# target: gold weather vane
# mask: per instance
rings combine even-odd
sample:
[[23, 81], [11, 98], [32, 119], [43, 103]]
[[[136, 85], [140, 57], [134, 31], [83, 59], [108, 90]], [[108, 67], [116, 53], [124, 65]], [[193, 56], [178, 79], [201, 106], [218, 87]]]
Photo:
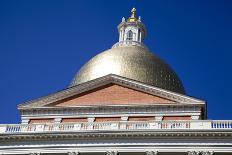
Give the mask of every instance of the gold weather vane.
[[136, 14], [136, 9], [134, 7], [131, 11], [132, 15], [131, 13], [131, 17], [129, 17], [128, 22], [136, 22], [138, 20]]

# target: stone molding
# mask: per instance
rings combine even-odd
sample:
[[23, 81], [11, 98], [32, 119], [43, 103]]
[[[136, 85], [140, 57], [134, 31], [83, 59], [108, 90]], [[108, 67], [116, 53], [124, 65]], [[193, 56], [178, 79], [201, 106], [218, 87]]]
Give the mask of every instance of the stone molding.
[[141, 42], [135, 41], [120, 41], [116, 43], [111, 47], [114, 48], [128, 46], [132, 46], [130, 45], [137, 46], [141, 47], [147, 50], [149, 50], [147, 46]]
[[30, 109], [21, 110], [21, 116], [25, 119], [21, 121], [27, 123], [29, 121], [28, 117], [33, 118], [39, 117], [41, 118], [50, 116], [54, 117], [55, 116], [59, 118], [63, 116], [76, 116], [85, 115], [85, 116], [89, 115], [93, 116], [94, 115], [99, 115], [101, 114], [106, 116], [110, 114], [128, 114], [132, 115], [134, 114], [138, 114], [142, 115], [147, 114], [147, 115], [151, 114], [155, 116], [158, 114], [157, 117], [161, 114], [165, 116], [165, 113], [170, 115], [171, 114], [174, 116], [181, 115], [190, 115], [199, 116], [201, 112], [201, 107], [200, 107], [196, 105], [181, 105], [173, 104], [175, 105], [165, 104], [163, 105], [135, 105], [113, 106], [105, 106], [73, 107], [51, 108], [45, 108], [47, 109], [42, 108]]
[[[55, 150], [51, 151], [50, 149], [49, 154], [47, 150], [42, 150], [42, 147], [40, 153], [28, 153], [27, 150], [16, 150], [12, 152], [12, 151], [7, 152], [7, 151], [3, 153], [0, 153], [0, 155], [6, 155], [4, 154], [12, 155], [17, 154], [34, 155], [52, 154], [61, 154], [74, 155], [78, 155], [82, 154], [80, 152], [72, 151], [68, 152], [64, 150], [59, 150], [61, 151]], [[181, 154], [186, 153], [186, 155], [212, 155], [215, 153], [212, 151], [188, 151], [186, 152], [181, 149], [183, 149], [185, 148], [181, 147], [182, 148], [178, 150], [172, 151], [176, 153], [181, 152], [179, 153], [183, 153]], [[164, 151], [162, 150], [161, 152], [157, 151], [144, 151], [140, 150], [139, 152], [144, 154], [147, 155], [158, 155], [159, 153], [164, 154], [165, 152], [169, 152], [170, 154], [170, 150]], [[97, 151], [96, 152], [107, 155], [117, 155], [120, 153], [117, 151], [106, 151], [106, 153], [104, 148], [99, 151]], [[90, 153], [94, 153], [95, 151], [93, 150], [84, 150], [83, 152], [84, 154], [90, 152]], [[222, 150], [218, 152], [225, 153], [231, 153], [231, 151], [226, 152]], [[135, 153], [137, 151], [128, 151], [131, 153]], [[68, 150], [69, 150], [69, 148], [65, 148]], [[122, 151], [123, 153], [126, 151]], [[0, 151], [2, 151], [1, 149]], [[128, 152], [127, 150], [126, 152]]]
[[0, 142], [12, 141], [16, 140], [19, 141], [32, 140], [30, 139], [37, 140], [49, 140], [49, 141], [53, 140], [74, 139], [98, 139], [102, 138], [102, 139], [123, 138], [160, 138], [164, 139], [177, 138], [188, 138], [194, 137], [195, 139], [198, 138], [218, 138], [231, 139], [232, 135], [232, 131], [223, 132], [215, 131], [216, 132], [210, 131], [203, 131], [205, 132], [197, 131], [189, 131], [189, 132], [185, 130], [177, 131], [159, 131], [156, 130], [148, 132], [142, 131], [115, 131], [109, 132], [103, 133], [105, 132], [98, 133], [98, 131], [94, 132], [74, 132], [70, 133], [70, 132], [55, 133], [51, 133], [49, 134], [45, 132], [45, 133], [36, 133], [8, 134], [4, 134], [0, 135]]
[[188, 151], [188, 153], [187, 151], [188, 155], [212, 155], [215, 153], [212, 151]]

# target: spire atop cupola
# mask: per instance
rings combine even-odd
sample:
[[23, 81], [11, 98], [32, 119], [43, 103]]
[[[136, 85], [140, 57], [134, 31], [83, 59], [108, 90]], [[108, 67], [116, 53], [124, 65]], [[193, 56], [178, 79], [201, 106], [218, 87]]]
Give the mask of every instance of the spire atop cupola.
[[131, 15], [127, 20], [123, 17], [121, 22], [118, 26], [119, 38], [119, 42], [114, 45], [113, 47], [124, 46], [131, 45], [135, 45], [145, 47], [145, 45], [143, 45], [143, 41], [146, 36], [146, 29], [144, 25], [141, 21], [141, 17], [137, 18], [137, 13], [135, 8], [134, 7], [131, 11]]
[[136, 9], [134, 7], [131, 11], [132, 15], [131, 13], [131, 17], [129, 17], [128, 22], [136, 22], [138, 20], [136, 14]]

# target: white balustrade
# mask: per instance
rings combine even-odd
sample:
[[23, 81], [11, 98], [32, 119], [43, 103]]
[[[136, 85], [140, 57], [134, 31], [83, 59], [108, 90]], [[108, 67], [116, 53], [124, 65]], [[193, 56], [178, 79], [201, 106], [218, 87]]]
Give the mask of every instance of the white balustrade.
[[93, 131], [100, 130], [134, 130], [182, 130], [180, 129], [191, 130], [197, 129], [200, 130], [228, 130], [228, 129], [232, 130], [232, 121], [225, 121], [227, 120], [220, 121], [216, 120], [212, 121], [208, 120], [192, 120], [190, 121], [153, 121], [131, 122], [93, 122], [71, 123], [65, 123], [43, 124], [17, 124], [9, 125], [11, 124], [4, 125], [0, 125], [0, 133], [11, 133], [32, 132], [51, 132], [60, 131], [58, 132], [66, 131], [64, 132], [73, 131], [84, 131], [89, 130]]
[[232, 127], [232, 121], [212, 121], [211, 128], [216, 129], [231, 129]]
[[176, 122], [167, 122], [163, 121], [162, 123], [162, 120], [159, 124], [159, 127], [162, 129], [189, 129], [190, 127], [190, 122], [174, 121]]

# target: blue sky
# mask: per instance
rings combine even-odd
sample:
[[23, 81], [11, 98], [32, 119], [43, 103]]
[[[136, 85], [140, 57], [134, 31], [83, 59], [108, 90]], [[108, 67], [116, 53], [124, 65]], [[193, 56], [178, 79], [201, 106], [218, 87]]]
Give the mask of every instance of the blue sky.
[[46, 95], [63, 89], [67, 87], [76, 73], [84, 63], [97, 54], [111, 47], [118, 39], [117, 26], [120, 22], [122, 17], [128, 17], [132, 7], [136, 7], [138, 15], [142, 16], [142, 20], [147, 27], [148, 33], [145, 43], [151, 51], [166, 61], [177, 73], [183, 82], [188, 95], [203, 99], [208, 102], [208, 119], [232, 119], [232, 105], [231, 101], [232, 75], [232, 63], [231, 59], [232, 55], [232, 0], [153, 0], [152, 1], [142, 0], [135, 1], [131, 0], [104, 1], [75, 0], [64, 1], [56, 0], [45, 0], [23, 1], [1, 0], [0, 5], [0, 87], [0, 102], [1, 106], [0, 111], [0, 123], [18, 123], [20, 119], [17, 105], [25, 101]]

